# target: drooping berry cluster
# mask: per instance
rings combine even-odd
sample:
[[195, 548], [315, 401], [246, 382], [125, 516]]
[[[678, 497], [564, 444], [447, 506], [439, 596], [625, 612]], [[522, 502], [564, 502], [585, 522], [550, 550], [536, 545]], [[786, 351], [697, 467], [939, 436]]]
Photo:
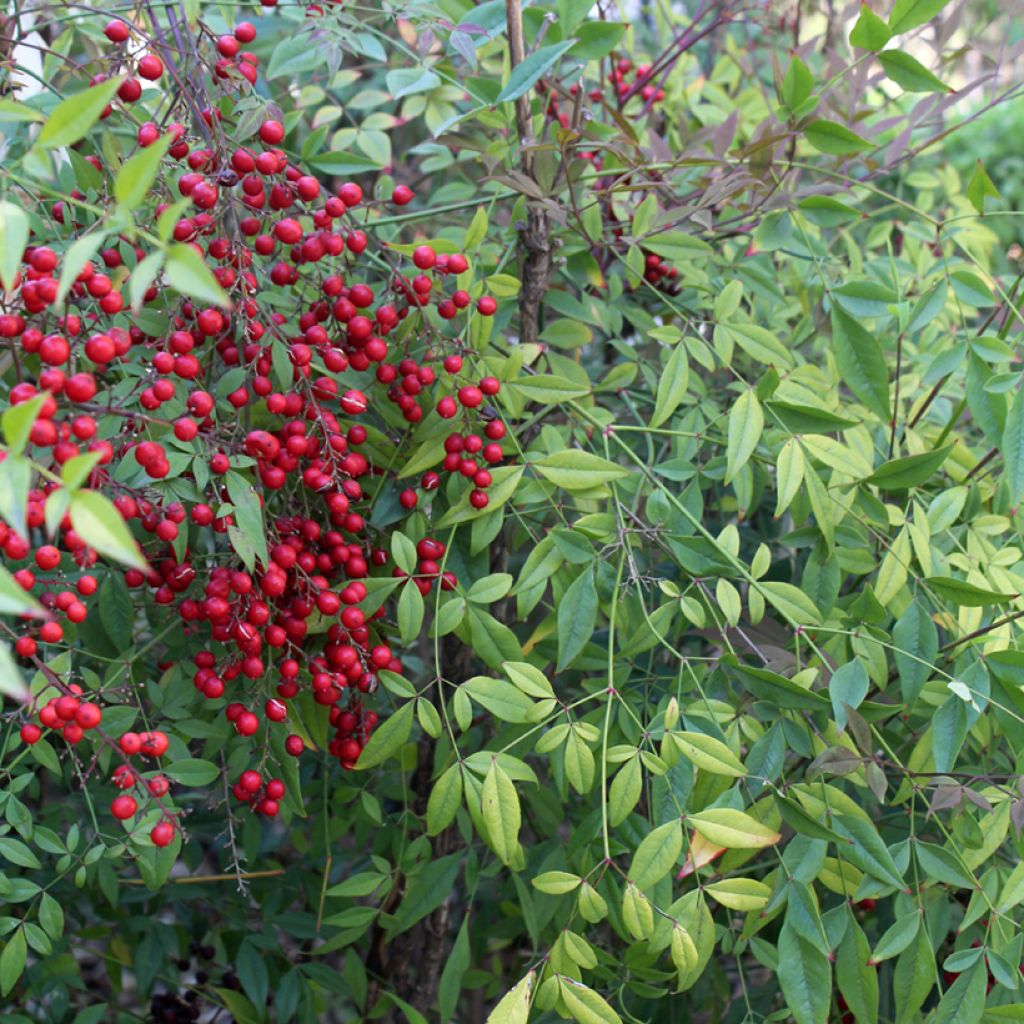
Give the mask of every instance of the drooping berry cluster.
[[[387, 200], [372, 198], [354, 181], [331, 188], [288, 157], [283, 122], [269, 116], [243, 141], [225, 106], [210, 104], [193, 120], [181, 99], [178, 122], [122, 118], [128, 107], [148, 103], [139, 78], [158, 88], [180, 78], [124, 20], [113, 20], [104, 32], [116, 49], [102, 74], [127, 74], [105, 116], [141, 149], [164, 147], [152, 197], [156, 228], [161, 234], [114, 234], [92, 259], [77, 263], [58, 303], [72, 243], [95, 227], [93, 209], [80, 189], [50, 206], [55, 236], [30, 239], [15, 287], [0, 312], [0, 341], [15, 355], [19, 378], [8, 401], [38, 406], [25, 454], [39, 481], [29, 494], [24, 534], [13, 524], [0, 524], [0, 544], [20, 586], [36, 595], [51, 617], [18, 626], [15, 650], [24, 659], [42, 658], [41, 645], [71, 643], [109, 566], [71, 525], [60, 468], [86, 457], [80, 484], [107, 494], [140, 543], [149, 566], [122, 572], [127, 588], [150, 593], [153, 604], [173, 607], [194, 647], [194, 686], [212, 712], [223, 715], [242, 738], [289, 726], [293, 699], [305, 690], [325, 709], [334, 732], [329, 751], [345, 767], [353, 767], [379, 720], [367, 703], [382, 671], [403, 671], [393, 647], [393, 599], [364, 610], [373, 576], [406, 576], [391, 564], [389, 532], [368, 526], [378, 477], [395, 471], [390, 457], [401, 430], [455, 419], [438, 465], [397, 498], [402, 509], [417, 510], [418, 567], [404, 585], [457, 589], [456, 574], [443, 568], [444, 543], [423, 535], [423, 518], [448, 475], [442, 501], [487, 508], [493, 468], [508, 459], [511, 439], [496, 406], [500, 380], [471, 368], [473, 348], [460, 338], [471, 316], [493, 317], [498, 304], [476, 284], [468, 257], [420, 243], [408, 256], [373, 244], [372, 220]], [[167, 776], [137, 771], [135, 755], [158, 760], [167, 750], [167, 736], [155, 731], [101, 738], [118, 753], [112, 816], [128, 823], [171, 789]], [[73, 745], [102, 720], [103, 692], [85, 699], [71, 676], [51, 680], [58, 691], [21, 730], [28, 744], [55, 730]], [[258, 58], [241, 48], [254, 40], [256, 28], [244, 21], [215, 39], [204, 86], [212, 96], [250, 88], [258, 74]], [[234, 796], [262, 815], [277, 815], [285, 784], [265, 769], [266, 745], [254, 743], [253, 760], [234, 785]], [[83, 142], [81, 154], [109, 195], [117, 171]], [[176, 813], [168, 811], [148, 833], [155, 846], [167, 845], [175, 835]], [[200, 300], [189, 296], [196, 260], [209, 272]], [[298, 757], [306, 746], [300, 730], [288, 731], [282, 748]], [[402, 208], [415, 199], [408, 185], [391, 189], [389, 203]], [[218, 285], [227, 301], [212, 301]]]

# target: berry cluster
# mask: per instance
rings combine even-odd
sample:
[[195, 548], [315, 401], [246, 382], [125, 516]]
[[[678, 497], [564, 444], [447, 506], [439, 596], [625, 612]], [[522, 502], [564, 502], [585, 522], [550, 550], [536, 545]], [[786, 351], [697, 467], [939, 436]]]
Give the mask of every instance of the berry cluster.
[[[95, 228], [81, 190], [50, 206], [55, 235], [29, 240], [15, 286], [0, 311], [0, 343], [14, 354], [19, 380], [9, 393], [12, 406], [33, 402], [35, 415], [25, 455], [41, 482], [29, 494], [24, 531], [0, 523], [0, 548], [18, 583], [40, 600], [49, 618], [21, 623], [14, 648], [24, 660], [41, 658], [40, 645], [70, 644], [108, 567], [72, 525], [60, 470], [84, 458], [81, 484], [108, 495], [140, 544], [148, 566], [122, 572], [126, 585], [175, 610], [195, 651], [193, 685], [214, 714], [223, 714], [242, 738], [288, 725], [293, 697], [306, 690], [331, 718], [330, 752], [345, 767], [353, 767], [379, 719], [366, 704], [382, 671], [402, 672], [391, 638], [393, 603], [365, 608], [371, 576], [405, 577], [390, 565], [389, 531], [369, 527], [369, 508], [400, 432], [429, 418], [455, 421], [439, 464], [421, 475], [421, 491], [402, 489], [398, 504], [416, 515], [418, 570], [403, 585], [454, 590], [459, 582], [442, 564], [446, 546], [424, 534], [423, 517], [448, 474], [442, 500], [486, 508], [493, 468], [509, 456], [507, 428], [494, 405], [500, 380], [471, 370], [472, 349], [459, 337], [471, 316], [494, 317], [498, 304], [476, 284], [468, 257], [426, 243], [401, 251], [372, 244], [372, 220], [382, 205], [407, 206], [415, 197], [408, 185], [396, 185], [386, 199], [371, 198], [353, 181], [331, 188], [288, 157], [282, 121], [268, 116], [242, 144], [225, 105], [212, 104], [193, 120], [157, 122], [119, 115], [145, 99], [138, 78], [156, 84], [181, 75], [150, 50], [128, 57], [135, 27], [114, 19], [104, 34], [118, 48], [107, 71], [132, 69], [105, 115], [142, 149], [163, 147], [152, 202], [161, 241], [148, 233], [116, 235], [94, 258], [68, 268], [67, 253], [77, 237]], [[119, 755], [111, 815], [126, 822], [169, 791], [167, 777], [136, 772], [132, 757], [161, 758], [168, 737], [154, 732], [100, 738]], [[103, 692], [84, 700], [79, 684], [55, 677], [56, 695], [21, 730], [26, 743], [38, 742], [48, 728], [73, 745], [102, 721]], [[257, 35], [252, 23], [240, 22], [230, 34], [212, 37], [207, 90], [251, 89], [259, 61], [242, 48]], [[234, 796], [263, 816], [277, 815], [286, 787], [266, 769], [266, 743], [254, 743], [254, 761], [234, 785]], [[200, 302], [171, 270], [184, 255], [204, 265], [210, 281]], [[81, 152], [109, 194], [116, 172], [99, 152]], [[175, 835], [175, 812], [162, 813], [149, 838], [162, 847]], [[285, 735], [284, 750], [298, 757], [306, 746], [297, 729]], [[226, 300], [212, 302], [209, 288], [220, 287]]]

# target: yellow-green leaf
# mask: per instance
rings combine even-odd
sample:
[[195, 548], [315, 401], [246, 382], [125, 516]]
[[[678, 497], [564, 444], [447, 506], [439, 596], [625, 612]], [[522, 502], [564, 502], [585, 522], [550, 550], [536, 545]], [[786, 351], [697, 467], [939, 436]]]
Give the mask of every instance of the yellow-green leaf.
[[715, 845], [730, 849], [757, 849], [775, 844], [781, 838], [780, 834], [744, 812], [730, 808], [711, 808], [689, 815], [688, 821], [703, 837]]
[[699, 768], [714, 774], [735, 777], [746, 776], [746, 769], [729, 747], [718, 739], [701, 733], [691, 732], [671, 733], [674, 741], [686, 758]]
[[764, 416], [758, 399], [753, 390], [749, 389], [742, 393], [729, 413], [726, 460], [727, 464], [725, 482], [729, 483], [748, 461], [756, 448], [764, 428]]
[[521, 812], [518, 795], [514, 783], [494, 759], [484, 781], [482, 792], [482, 814], [491, 845], [499, 859], [507, 865], [511, 863], [519, 847], [518, 836], [521, 820]]
[[630, 879], [641, 889], [649, 889], [668, 873], [674, 866], [682, 850], [682, 831], [680, 822], [676, 820], [667, 823], [655, 829], [640, 842], [632, 861], [629, 872]]
[[148, 567], [142, 552], [117, 508], [106, 496], [96, 491], [81, 490], [72, 495], [69, 506], [72, 526], [86, 544], [101, 554], [125, 565], [145, 571]]

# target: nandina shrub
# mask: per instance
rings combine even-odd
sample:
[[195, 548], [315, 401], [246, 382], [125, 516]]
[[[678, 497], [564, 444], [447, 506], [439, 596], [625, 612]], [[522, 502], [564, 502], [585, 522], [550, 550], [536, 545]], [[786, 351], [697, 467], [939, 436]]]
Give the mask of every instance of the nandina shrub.
[[[1, 1022], [477, 1020], [967, 1021], [1019, 1019], [1023, 705], [1016, 511], [1024, 489], [1024, 404], [1015, 396], [1020, 277], [997, 243], [1015, 222], [985, 164], [949, 165], [941, 147], [956, 125], [992, 123], [1019, 85], [992, 57], [1007, 25], [940, 1], [899, 0], [883, 9], [714, 2], [637, 19], [586, 3], [472, 5], [220, 4], [45, 5], [8, 16], [3, 133], [0, 524], [4, 715], [0, 840]], [[976, 102], [976, 87], [1003, 76], [1006, 93]]]

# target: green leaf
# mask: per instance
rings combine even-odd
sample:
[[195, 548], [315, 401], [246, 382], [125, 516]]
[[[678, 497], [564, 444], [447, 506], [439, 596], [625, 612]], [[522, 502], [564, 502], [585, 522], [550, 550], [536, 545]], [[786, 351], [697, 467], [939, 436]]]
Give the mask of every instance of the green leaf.
[[745, 767], [728, 746], [716, 738], [697, 732], [685, 732], [671, 733], [674, 742], [688, 760], [701, 769], [716, 775], [735, 777], [744, 777], [747, 773]]
[[561, 871], [549, 871], [532, 878], [532, 885], [540, 891], [552, 895], [563, 895], [573, 891], [581, 885], [582, 881], [580, 876]]
[[427, 834], [432, 836], [440, 833], [453, 821], [462, 802], [463, 788], [462, 772], [459, 764], [453, 764], [441, 775], [432, 787], [427, 806]]
[[295, 77], [323, 65], [324, 58], [307, 32], [297, 31], [293, 34], [286, 34], [274, 48], [266, 68], [265, 77], [268, 82], [283, 76]]
[[362, 751], [356, 763], [356, 768], [362, 770], [374, 767], [391, 757], [408, 739], [412, 730], [414, 709], [413, 702], [407, 702], [380, 725], [372, 735], [368, 744]]
[[246, 995], [255, 1007], [265, 1007], [269, 985], [268, 971], [262, 954], [251, 940], [244, 940], [239, 948], [234, 961], [234, 967]]
[[832, 703], [835, 725], [840, 732], [844, 730], [848, 721], [847, 708], [854, 709], [858, 708], [868, 693], [869, 681], [867, 671], [862, 662], [855, 660], [843, 664], [833, 673], [829, 683], [829, 695]]
[[228, 309], [232, 306], [231, 300], [217, 281], [204, 259], [191, 246], [179, 243], [171, 246], [168, 252], [165, 270], [168, 283], [181, 294], [197, 301]]
[[467, 913], [463, 920], [442, 970], [439, 987], [438, 1003], [441, 1021], [454, 1020], [463, 978], [471, 963], [471, 957], [469, 933], [469, 917]]
[[387, 88], [393, 99], [399, 99], [405, 96], [434, 90], [442, 84], [441, 78], [434, 72], [422, 67], [400, 68], [389, 71], [386, 76], [386, 82]]
[[832, 988], [831, 969], [828, 956], [800, 935], [787, 923], [780, 932], [778, 950], [779, 956], [778, 979], [789, 1010], [797, 1024], [827, 1024], [831, 1001]]
[[33, 869], [41, 869], [42, 865], [38, 858], [26, 844], [14, 838], [6, 837], [0, 839], [0, 857], [12, 864], [22, 867]]
[[958, 695], [949, 697], [937, 710], [932, 717], [931, 726], [932, 747], [935, 771], [944, 773], [952, 770], [961, 751], [967, 730], [967, 705]]
[[625, 820], [637, 805], [642, 794], [642, 769], [639, 758], [634, 756], [630, 758], [616, 774], [609, 788], [608, 803], [609, 822], [613, 826], [617, 826]]
[[35, 396], [27, 401], [8, 407], [0, 417], [0, 425], [9, 450], [16, 455], [23, 452], [30, 438], [32, 430], [39, 415], [49, 396], [44, 393]]
[[561, 976], [559, 990], [566, 1007], [574, 1019], [581, 1024], [621, 1024], [621, 1018], [614, 1010], [598, 993], [579, 982], [566, 976]]
[[342, 882], [332, 886], [326, 890], [326, 897], [342, 897], [357, 898], [371, 895], [380, 888], [381, 884], [389, 877], [378, 872], [361, 872], [350, 876]]
[[388, 928], [396, 932], [406, 931], [433, 911], [450, 897], [464, 854], [456, 853], [429, 862], [410, 882], [405, 896], [396, 913], [393, 927]]
[[380, 164], [375, 160], [357, 153], [346, 151], [334, 151], [307, 158], [307, 162], [314, 168], [330, 175], [348, 175], [364, 173], [379, 170]]
[[981, 959], [959, 976], [943, 995], [936, 1010], [934, 1020], [935, 1024], [966, 1024], [971, 1021], [980, 1021], [985, 1008], [988, 977], [984, 963]]
[[532, 465], [540, 474], [557, 486], [569, 491], [584, 491], [620, 479], [628, 475], [628, 471], [623, 467], [593, 453], [579, 449], [565, 449], [548, 455]]
[[804, 128], [804, 136], [810, 145], [821, 152], [832, 155], [846, 156], [859, 152], [870, 147], [871, 143], [841, 124], [823, 119], [817, 119]]
[[246, 479], [235, 471], [229, 471], [225, 478], [229, 498], [233, 508], [233, 515], [237, 528], [246, 538], [255, 554], [263, 565], [267, 565], [269, 561], [263, 512], [258, 494]]
[[703, 837], [713, 844], [729, 849], [757, 849], [772, 845], [780, 840], [780, 834], [744, 812], [731, 808], [711, 808], [689, 815], [687, 820]]
[[556, 671], [561, 671], [573, 662], [593, 636], [598, 614], [598, 597], [592, 567], [587, 567], [571, 584], [558, 604], [557, 618], [558, 656]]
[[729, 483], [748, 461], [759, 443], [764, 425], [764, 416], [756, 394], [751, 388], [742, 393], [731, 409], [728, 417], [727, 464], [725, 483]]
[[889, 850], [872, 824], [866, 820], [847, 814], [834, 814], [833, 819], [833, 828], [851, 842], [842, 848], [844, 858], [848, 859], [857, 867], [883, 882], [896, 888], [903, 888], [904, 880]]
[[[6, 696], [15, 701], [22, 702], [30, 699], [30, 692], [7, 644], [0, 641], [0, 697]], [[35, 750], [41, 744], [37, 744], [31, 749]]]
[[896, 1015], [896, 1022], [906, 1022], [912, 1019], [915, 1013], [922, 1004], [934, 985], [936, 974], [935, 958], [926, 928], [919, 927], [915, 941], [902, 953], [897, 961], [893, 975], [892, 990], [895, 997]]
[[914, 910], [897, 918], [881, 937], [870, 955], [869, 963], [874, 964], [898, 955], [908, 948], [917, 936], [920, 929], [922, 920], [920, 911]]
[[220, 775], [220, 768], [211, 761], [193, 758], [186, 758], [169, 765], [165, 770], [167, 775], [176, 781], [191, 788], [206, 786]]
[[922, 870], [929, 878], [943, 883], [954, 888], [977, 889], [977, 882], [955, 855], [945, 848], [919, 841], [913, 844], [915, 855]]
[[686, 395], [689, 381], [688, 355], [684, 345], [679, 344], [673, 348], [659, 378], [655, 406], [649, 423], [652, 428], [659, 427], [670, 418]]
[[516, 723], [527, 722], [534, 707], [533, 701], [523, 693], [511, 682], [482, 676], [476, 676], [464, 682], [460, 687], [475, 701], [501, 720]]
[[938, 597], [961, 607], [981, 607], [1013, 600], [1017, 595], [997, 592], [975, 586], [959, 579], [949, 577], [931, 576], [924, 580]]
[[20, 977], [26, 964], [27, 952], [25, 933], [23, 928], [18, 928], [7, 941], [0, 957], [0, 995], [8, 995]]
[[933, 663], [938, 651], [938, 634], [936, 626], [922, 606], [915, 599], [893, 626], [894, 657], [900, 680], [902, 698], [908, 706], [913, 705], [924, 684], [930, 676]]
[[777, 499], [774, 515], [778, 519], [791, 504], [803, 481], [805, 469], [805, 460], [802, 448], [795, 438], [789, 438], [781, 447], [776, 465]]
[[249, 1000], [240, 992], [232, 989], [222, 988], [214, 988], [213, 990], [224, 1004], [228, 1011], [238, 1024], [260, 1024], [262, 1017]]
[[870, 947], [863, 930], [850, 912], [846, 924], [846, 932], [836, 952], [836, 979], [838, 988], [857, 1024], [878, 1024], [879, 988], [877, 971], [869, 963]]
[[6, 291], [13, 291], [25, 248], [28, 242], [30, 231], [30, 222], [24, 207], [3, 199], [0, 203], [0, 283]]
[[889, 379], [883, 350], [877, 339], [856, 321], [838, 308], [832, 308], [832, 340], [837, 364], [841, 378], [854, 394], [872, 411], [885, 421], [890, 419]]
[[27, 523], [28, 499], [32, 478], [32, 465], [19, 455], [9, 454], [7, 458], [0, 464], [0, 516], [23, 538], [29, 537], [29, 529]]
[[0, 121], [17, 122], [36, 122], [45, 120], [45, 116], [41, 111], [22, 103], [6, 98], [0, 100]]
[[417, 586], [411, 581], [402, 587], [397, 606], [396, 614], [400, 639], [403, 644], [410, 644], [420, 634], [425, 612], [425, 606], [423, 598]]
[[1017, 506], [1024, 498], [1024, 392], [1018, 391], [1007, 414], [1001, 440], [1001, 445], [1009, 494], [1010, 505]]
[[704, 885], [705, 892], [727, 908], [746, 912], [763, 909], [772, 895], [772, 886], [754, 879], [738, 877]]
[[516, 393], [532, 401], [544, 404], [554, 404], [589, 395], [591, 391], [590, 387], [557, 375], [538, 374], [519, 378], [510, 381], [508, 386]]
[[888, 43], [892, 34], [885, 22], [872, 11], [866, 4], [862, 4], [859, 17], [850, 35], [850, 44], [856, 48], [876, 51], [881, 49]]
[[483, 516], [492, 514], [513, 497], [526, 467], [520, 464], [497, 467], [491, 471], [492, 483], [488, 490], [489, 503], [484, 511], [474, 508], [469, 501], [471, 490], [467, 489], [459, 501], [434, 522], [435, 528], [442, 528], [477, 519]]
[[110, 103], [124, 80], [123, 76], [116, 76], [69, 97], [56, 105], [43, 126], [36, 141], [42, 149], [51, 149], [70, 145], [83, 138], [99, 119], [105, 107]]
[[979, 213], [984, 214], [984, 201], [986, 197], [1000, 198], [1000, 194], [988, 175], [981, 160], [978, 159], [966, 190], [967, 198]]
[[539, 79], [551, 69], [569, 49], [576, 44], [575, 38], [541, 47], [535, 51], [513, 69], [508, 82], [497, 97], [494, 103], [502, 103], [515, 100], [527, 93]]
[[898, 34], [921, 25], [929, 21], [946, 6], [949, 0], [896, 0], [889, 18], [889, 29], [894, 34]]
[[791, 115], [795, 113], [811, 95], [814, 83], [812, 74], [806, 64], [799, 57], [794, 55], [791, 60], [781, 85], [781, 98], [782, 102]]
[[487, 1017], [486, 1024], [526, 1024], [529, 1016], [532, 990], [536, 974], [535, 970], [530, 970], [527, 975], [522, 978], [513, 989], [506, 993]]
[[878, 54], [878, 58], [889, 78], [907, 92], [945, 92], [954, 91], [913, 57], [900, 50], [887, 50]]
[[521, 822], [521, 812], [518, 794], [512, 781], [495, 759], [492, 763], [484, 782], [482, 790], [482, 814], [490, 844], [498, 858], [508, 866], [516, 856], [519, 849], [518, 835]]
[[140, 206], [154, 183], [162, 161], [174, 140], [173, 132], [165, 132], [155, 143], [139, 150], [123, 164], [117, 175], [114, 185], [114, 192], [117, 202], [128, 210], [134, 210]]
[[821, 625], [822, 621], [820, 611], [803, 590], [791, 584], [777, 581], [762, 581], [757, 583], [757, 588], [774, 608], [785, 616], [790, 623], [801, 625]]
[[573, 44], [569, 50], [570, 56], [583, 60], [599, 60], [609, 55], [618, 45], [626, 32], [627, 24], [609, 21], [591, 20], [583, 23], [574, 30], [578, 41]]
[[677, 819], [656, 828], [641, 841], [633, 857], [629, 870], [629, 879], [641, 890], [647, 890], [651, 888], [673, 869], [682, 850], [683, 838], [681, 824]]
[[69, 459], [61, 468], [61, 478], [65, 488], [70, 493], [76, 491], [85, 483], [92, 471], [98, 463], [102, 454], [98, 452], [86, 452]]
[[146, 571], [148, 566], [138, 545], [117, 508], [106, 496], [96, 491], [80, 490], [72, 495], [69, 506], [72, 526], [85, 542], [100, 554], [127, 566]]
[[939, 470], [954, 446], [950, 444], [934, 451], [888, 460], [863, 481], [877, 486], [883, 490], [890, 491], [903, 490], [918, 486], [926, 482]]
[[50, 938], [56, 940], [63, 935], [65, 921], [63, 909], [58, 901], [48, 893], [44, 892], [41, 896], [38, 912], [39, 921], [44, 930]]

